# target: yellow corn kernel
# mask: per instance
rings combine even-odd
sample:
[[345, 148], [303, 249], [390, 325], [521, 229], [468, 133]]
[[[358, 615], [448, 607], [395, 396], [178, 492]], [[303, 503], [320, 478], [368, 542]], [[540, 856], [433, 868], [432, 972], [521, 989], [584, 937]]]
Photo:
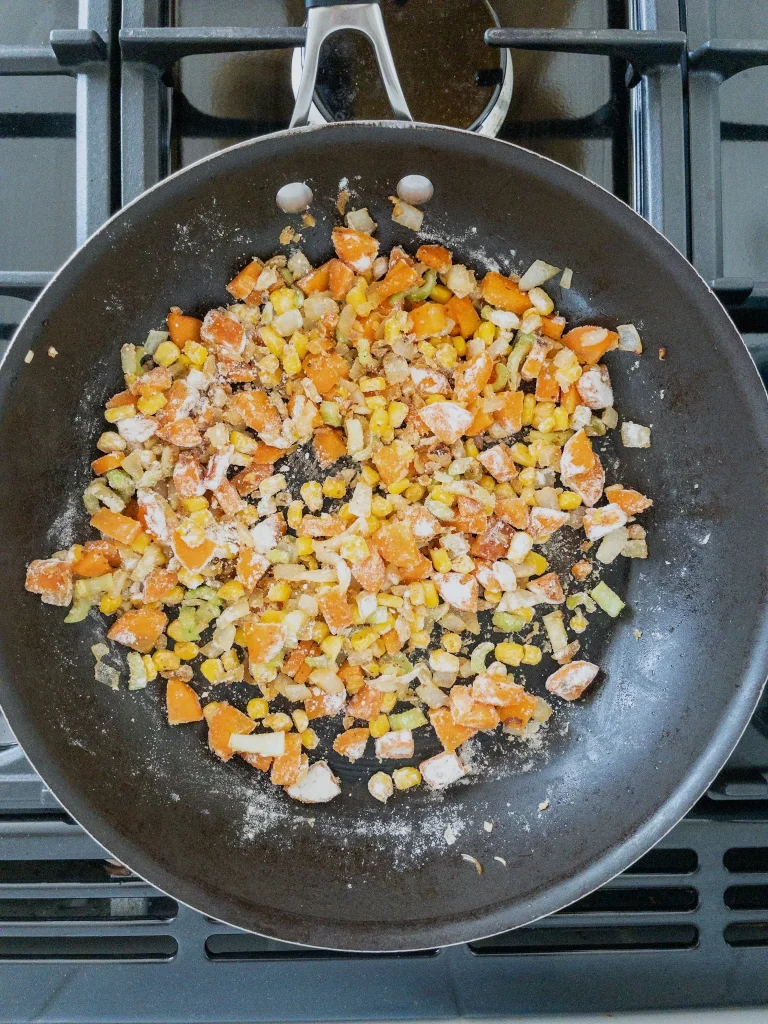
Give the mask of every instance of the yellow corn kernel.
[[297, 353], [302, 360], [307, 353], [309, 340], [307, 335], [302, 332], [297, 331], [290, 337], [290, 343]]
[[300, 489], [301, 497], [311, 511], [318, 511], [322, 508], [323, 500], [322, 485], [316, 481], [310, 481], [303, 484]]
[[305, 749], [311, 750], [315, 749], [319, 743], [319, 738], [316, 732], [311, 728], [306, 728], [300, 732], [300, 736], [302, 745]]
[[492, 493], [495, 489], [496, 483], [495, 479], [489, 474], [484, 474], [481, 478], [479, 482], [482, 487], [487, 491]]
[[245, 588], [242, 583], [236, 580], [232, 580], [220, 586], [217, 595], [220, 599], [228, 603], [240, 600], [245, 594]]
[[372, 414], [370, 420], [370, 429], [372, 434], [379, 435], [389, 426], [389, 422], [387, 414], [384, 409], [376, 409]]
[[454, 345], [450, 342], [438, 346], [435, 355], [435, 361], [445, 369], [453, 369], [456, 365], [458, 361], [458, 354]]
[[133, 543], [131, 546], [131, 550], [137, 553], [143, 553], [151, 543], [150, 537], [145, 533], [141, 533]]
[[183, 583], [188, 590], [193, 590], [203, 582], [203, 577], [198, 572], [190, 572], [189, 569], [185, 569], [182, 567], [178, 573], [180, 583]]
[[240, 661], [235, 651], [231, 649], [221, 656], [222, 665], [227, 672], [234, 671], [240, 667]]
[[442, 646], [446, 652], [456, 655], [459, 652], [462, 646], [462, 639], [457, 633], [445, 633], [442, 638]]
[[556, 407], [553, 402], [543, 401], [537, 401], [533, 415], [532, 423], [534, 427], [541, 429], [541, 424], [553, 416]]
[[318, 567], [318, 561], [314, 555], [304, 556], [303, 561], [306, 568], [312, 571], [316, 570]]
[[429, 647], [430, 641], [430, 635], [427, 631], [421, 630], [411, 633], [410, 643], [415, 648], [425, 649]]
[[538, 429], [545, 433], [548, 433], [556, 429], [555, 418], [553, 414], [541, 420], [538, 425]]
[[344, 523], [348, 524], [356, 518], [354, 514], [350, 511], [348, 503], [344, 503], [339, 509], [337, 513]]
[[388, 715], [394, 708], [397, 702], [397, 695], [393, 692], [386, 692], [383, 696], [381, 711]]
[[249, 717], [254, 720], [262, 719], [269, 714], [269, 705], [267, 700], [262, 697], [257, 698], [253, 698], [247, 702], [246, 710]]
[[519, 616], [523, 618], [527, 623], [531, 622], [533, 618], [533, 609], [526, 607], [521, 607], [523, 608], [516, 609], [514, 614]]
[[571, 511], [579, 507], [581, 504], [582, 499], [574, 492], [565, 490], [558, 495], [558, 504], [560, 509], [564, 511]]
[[466, 456], [476, 458], [479, 453], [477, 446], [472, 439], [467, 439], [464, 444]]
[[406, 500], [411, 503], [419, 502], [424, 496], [426, 492], [424, 487], [416, 482], [407, 486], [403, 493]]
[[173, 605], [178, 604], [184, 599], [185, 591], [183, 587], [177, 585], [171, 589], [168, 593], [166, 593], [162, 600], [162, 604]]
[[366, 406], [371, 412], [385, 410], [387, 406], [386, 399], [381, 395], [373, 395], [365, 398], [364, 401]]
[[425, 357], [432, 359], [436, 353], [436, 349], [434, 345], [426, 340], [423, 340], [418, 343], [418, 349]]
[[503, 499], [515, 497], [516, 493], [509, 482], [497, 483], [494, 493], [497, 498], [501, 498]]
[[523, 647], [524, 654], [523, 652], [522, 664], [534, 666], [540, 663], [542, 656], [542, 652], [540, 648], [534, 645], [525, 644]]
[[182, 503], [187, 512], [191, 513], [206, 510], [209, 506], [209, 501], [203, 496], [196, 496], [189, 498], [183, 499]]
[[521, 664], [524, 653], [524, 649], [523, 645], [512, 642], [504, 642], [496, 645], [495, 650], [495, 658], [504, 664], [515, 667]]
[[350, 640], [352, 648], [357, 651], [365, 650], [378, 640], [378, 633], [373, 629], [369, 627], [357, 631], [351, 636]]
[[519, 496], [525, 503], [532, 507], [537, 506], [537, 501], [533, 487], [523, 487]]
[[424, 605], [425, 601], [425, 596], [424, 585], [419, 581], [408, 586], [406, 592], [410, 603], [413, 607]]
[[373, 496], [371, 506], [372, 515], [377, 518], [385, 518], [392, 513], [394, 507], [391, 501], [384, 497], [378, 494]]
[[201, 664], [200, 669], [205, 678], [211, 683], [216, 683], [220, 681], [224, 674], [224, 669], [220, 659], [207, 659]]
[[370, 486], [375, 486], [380, 481], [380, 476], [372, 466], [365, 464], [361, 471], [361, 477], [362, 481]]
[[271, 292], [269, 296], [276, 314], [281, 315], [296, 307], [296, 294], [291, 288], [281, 287]]
[[385, 390], [387, 386], [387, 382], [385, 378], [380, 376], [374, 377], [363, 376], [358, 383], [361, 390], [365, 393], [380, 392]]
[[199, 647], [195, 643], [187, 641], [176, 642], [174, 648], [174, 652], [181, 660], [193, 660], [199, 653]]
[[314, 547], [314, 540], [310, 537], [299, 537], [296, 541], [296, 552], [299, 557], [305, 557], [313, 553]]
[[83, 553], [84, 547], [80, 544], [73, 544], [69, 549], [74, 560], [77, 560], [81, 558]]
[[195, 367], [199, 368], [203, 366], [208, 356], [208, 349], [198, 342], [190, 340], [186, 342], [183, 348], [183, 353]]
[[281, 359], [284, 371], [289, 376], [295, 376], [301, 372], [302, 366], [301, 360], [295, 349], [291, 346], [286, 346], [283, 352]]
[[429, 294], [429, 298], [433, 301], [444, 303], [449, 301], [453, 294], [447, 287], [441, 284], [437, 283], [433, 287]]
[[158, 671], [174, 671], [180, 667], [180, 657], [174, 652], [166, 650], [159, 650], [154, 652], [153, 656], [153, 661]]
[[181, 367], [188, 368], [192, 365], [188, 357], [182, 353], [174, 365], [177, 368]]
[[101, 614], [110, 615], [116, 613], [122, 604], [122, 598], [119, 596], [115, 597], [111, 597], [105, 594], [101, 599], [99, 603], [99, 610], [103, 613]]
[[588, 625], [588, 621], [584, 615], [579, 611], [569, 620], [569, 627], [579, 634], [585, 631]]
[[338, 657], [341, 652], [343, 644], [343, 638], [339, 636], [328, 635], [320, 644], [321, 649], [325, 655], [334, 660]]
[[482, 340], [486, 345], [490, 345], [494, 340], [496, 333], [496, 326], [487, 320], [478, 327], [473, 336], [474, 338]]
[[387, 489], [390, 494], [398, 495], [403, 493], [410, 487], [410, 482], [406, 477], [389, 486]]
[[536, 465], [536, 458], [535, 454], [531, 452], [530, 448], [521, 442], [518, 442], [511, 446], [510, 451], [511, 456], [517, 463], [526, 467], [531, 467]]
[[281, 355], [285, 346], [285, 342], [279, 333], [270, 326], [262, 326], [259, 331], [260, 338], [271, 354], [279, 358]]
[[389, 722], [387, 714], [382, 713], [370, 722], [369, 728], [371, 737], [375, 738], [379, 738], [384, 735], [389, 731]]
[[467, 348], [466, 341], [460, 334], [452, 338], [452, 342], [457, 354], [457, 356], [462, 357], [466, 355]]
[[430, 556], [436, 571], [442, 573], [446, 573], [451, 571], [452, 565], [450, 557], [447, 551], [443, 547], [438, 547], [430, 552]]
[[523, 565], [533, 570], [536, 575], [541, 575], [548, 569], [549, 564], [546, 558], [538, 552], [531, 551], [523, 561]]
[[286, 580], [280, 582], [274, 583], [268, 588], [267, 597], [269, 601], [277, 602], [281, 603], [289, 600], [292, 592], [289, 584]]
[[147, 677], [148, 682], [150, 682], [157, 678], [158, 672], [151, 655], [142, 655], [142, 660]]
[[136, 404], [138, 411], [144, 415], [151, 416], [153, 415], [166, 405], [167, 401], [165, 395], [160, 392], [155, 392], [139, 398]]
[[498, 591], [492, 591], [486, 590], [484, 595], [486, 600], [489, 604], [496, 605], [501, 601], [502, 596], [502, 592]]
[[261, 613], [260, 621], [267, 623], [277, 623], [282, 622], [285, 617], [285, 612], [280, 610], [268, 609]]
[[400, 791], [404, 791], [419, 785], [423, 779], [418, 769], [412, 766], [405, 766], [393, 770], [392, 777], [396, 789]]
[[403, 403], [398, 401], [394, 401], [389, 404], [387, 411], [390, 426], [394, 428], [398, 428], [404, 423], [408, 413], [408, 406]]
[[535, 467], [526, 467], [519, 473], [518, 478], [519, 482], [525, 487], [532, 487], [535, 482]]
[[309, 720], [307, 713], [303, 709], [299, 708], [291, 712], [292, 719], [297, 732], [301, 733], [308, 728]]
[[423, 583], [424, 593], [424, 603], [427, 608], [434, 608], [438, 606], [439, 602], [439, 596], [435, 584], [430, 581], [426, 581]]
[[278, 712], [264, 717], [263, 722], [264, 726], [275, 731], [287, 732], [292, 730], [293, 726], [292, 718], [287, 714], [283, 712]]
[[287, 523], [290, 528], [296, 530], [300, 526], [303, 514], [304, 505], [302, 501], [295, 500], [290, 503], [287, 510]]
[[370, 553], [369, 547], [365, 539], [357, 534], [344, 539], [339, 547], [339, 551], [342, 557], [347, 560], [353, 562], [357, 562], [369, 557]]
[[237, 626], [234, 638], [234, 643], [240, 647], [243, 648], [247, 646], [247, 641], [245, 632], [242, 627]]
[[523, 400], [522, 423], [525, 426], [531, 425], [536, 407], [536, 400], [534, 395], [530, 393], [526, 393]]
[[344, 497], [346, 493], [347, 487], [345, 481], [341, 478], [326, 478], [322, 486], [322, 491], [325, 496], [330, 498], [337, 499]]
[[428, 397], [424, 400], [426, 405], [436, 404], [447, 400], [444, 395], [434, 394], [426, 396]]
[[125, 419], [130, 418], [136, 415], [136, 410], [134, 405], [125, 405], [112, 408], [106, 410], [104, 416], [108, 423], [115, 423]]
[[397, 609], [401, 608], [404, 603], [403, 597], [394, 594], [380, 593], [377, 596], [377, 604], [380, 606]]
[[441, 485], [437, 485], [430, 490], [430, 497], [448, 506], [452, 506], [456, 501], [456, 495], [444, 489]]
[[178, 359], [181, 354], [180, 349], [171, 341], [162, 341], [153, 354], [153, 360], [158, 366], [167, 367], [171, 365]]
[[559, 431], [568, 429], [569, 421], [569, 415], [566, 409], [561, 406], [556, 408], [552, 418], [553, 418], [555, 424], [554, 429]]
[[175, 641], [183, 642], [185, 638], [185, 633], [183, 625], [177, 619], [170, 623], [166, 631], [169, 638]]

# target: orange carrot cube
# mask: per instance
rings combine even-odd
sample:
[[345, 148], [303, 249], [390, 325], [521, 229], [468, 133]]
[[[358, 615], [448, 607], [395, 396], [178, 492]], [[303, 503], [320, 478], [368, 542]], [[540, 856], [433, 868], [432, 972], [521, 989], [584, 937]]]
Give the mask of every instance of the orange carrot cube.
[[171, 339], [180, 349], [189, 341], [199, 342], [202, 325], [202, 321], [196, 318], [178, 313], [169, 313], [167, 319], [167, 324]]
[[315, 428], [313, 439], [313, 448], [319, 464], [325, 470], [347, 454], [347, 447], [342, 432], [329, 426]]
[[449, 707], [440, 707], [429, 712], [430, 721], [444, 749], [451, 752], [455, 751], [458, 747], [476, 734], [477, 729], [459, 725], [454, 722]]
[[416, 259], [423, 264], [435, 270], [440, 273], [447, 273], [450, 269], [452, 265], [452, 255], [451, 251], [444, 247], [439, 245], [421, 245], [416, 252]]
[[331, 633], [337, 634], [352, 626], [353, 622], [351, 610], [345, 596], [336, 587], [323, 592], [317, 598], [319, 608]]
[[347, 714], [354, 718], [371, 721], [377, 717], [381, 712], [384, 694], [367, 683], [356, 693], [352, 696], [347, 705]]
[[526, 292], [521, 291], [517, 284], [499, 273], [490, 271], [485, 276], [480, 286], [481, 293], [485, 301], [491, 305], [501, 309], [515, 313], [520, 316], [533, 305]]
[[447, 326], [447, 317], [445, 305], [434, 302], [426, 302], [411, 311], [410, 315], [413, 326], [413, 332], [418, 340], [439, 335], [444, 332]]
[[333, 750], [353, 762], [364, 756], [365, 750], [370, 733], [368, 728], [360, 727], [362, 728], [352, 728], [338, 735], [333, 742]]
[[248, 735], [256, 729], [256, 723], [247, 716], [226, 702], [218, 702], [209, 713], [210, 704], [204, 710], [204, 715], [209, 725], [208, 739], [209, 748], [223, 761], [228, 761], [235, 755], [229, 744], [230, 736], [234, 734], [241, 735]]
[[107, 634], [108, 638], [143, 654], [149, 653], [155, 646], [166, 626], [168, 621], [167, 616], [157, 608], [145, 607], [126, 612], [112, 624]]
[[169, 726], [200, 721], [204, 718], [199, 699], [196, 693], [188, 684], [176, 679], [170, 679], [167, 684], [166, 695], [167, 717]]
[[44, 603], [59, 606], [67, 606], [71, 603], [73, 588], [73, 569], [69, 563], [56, 559], [33, 560], [27, 568], [25, 587], [29, 592], [39, 595]]
[[137, 521], [128, 517], [105, 508], [101, 508], [90, 518], [90, 524], [107, 537], [125, 545], [129, 546], [135, 542], [142, 531], [141, 526]]

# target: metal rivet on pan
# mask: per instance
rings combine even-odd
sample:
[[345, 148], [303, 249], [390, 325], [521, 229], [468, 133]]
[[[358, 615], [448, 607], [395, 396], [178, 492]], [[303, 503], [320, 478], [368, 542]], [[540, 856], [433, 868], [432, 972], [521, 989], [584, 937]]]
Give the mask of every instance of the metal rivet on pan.
[[276, 201], [281, 210], [287, 213], [297, 213], [306, 210], [311, 204], [313, 197], [313, 192], [307, 184], [302, 182], [292, 182], [281, 187], [276, 194]]
[[397, 186], [397, 195], [402, 201], [413, 204], [422, 204], [427, 202], [433, 197], [434, 189], [432, 182], [426, 176], [415, 174], [404, 176], [399, 182]]

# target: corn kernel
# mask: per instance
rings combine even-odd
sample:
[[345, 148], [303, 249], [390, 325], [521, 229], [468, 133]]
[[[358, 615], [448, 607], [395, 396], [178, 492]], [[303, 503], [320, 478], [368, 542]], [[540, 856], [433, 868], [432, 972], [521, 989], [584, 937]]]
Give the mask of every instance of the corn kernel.
[[240, 600], [245, 594], [245, 588], [242, 583], [236, 580], [232, 580], [220, 586], [217, 595], [220, 599], [228, 603]]
[[396, 789], [400, 791], [404, 791], [419, 785], [423, 779], [418, 769], [412, 766], [404, 766], [394, 770], [392, 774], [393, 781]]
[[320, 483], [316, 481], [310, 481], [303, 484], [300, 490], [300, 494], [310, 511], [318, 511], [322, 508], [323, 500], [322, 487]]
[[411, 503], [419, 502], [424, 496], [426, 492], [425, 488], [422, 485], [415, 483], [408, 485], [404, 491], [403, 494], [406, 500]]
[[380, 477], [377, 471], [369, 465], [364, 465], [361, 471], [361, 477], [362, 481], [370, 486], [374, 486], [379, 483]]
[[497, 483], [494, 493], [497, 498], [501, 498], [503, 499], [515, 497], [516, 492], [509, 482]]
[[408, 586], [407, 591], [408, 599], [412, 606], [420, 606], [425, 604], [425, 594], [424, 585], [420, 582], [416, 582]]
[[313, 553], [314, 547], [314, 542], [312, 537], [299, 537], [296, 541], [296, 552], [299, 557], [305, 557]]
[[371, 506], [372, 515], [377, 518], [385, 518], [392, 513], [394, 507], [391, 501], [378, 494], [373, 496]]
[[285, 617], [285, 612], [280, 610], [268, 609], [261, 613], [260, 621], [267, 623], [277, 623], [282, 622]]
[[521, 491], [519, 496], [525, 503], [532, 507], [537, 506], [537, 501], [533, 487], [524, 487]]
[[203, 366], [208, 356], [208, 349], [198, 342], [190, 340], [185, 343], [183, 349], [183, 353], [190, 361], [192, 365], [198, 368]]
[[533, 570], [536, 575], [541, 575], [548, 569], [549, 564], [546, 558], [538, 552], [532, 551], [525, 557], [522, 564], [527, 567]]
[[489, 604], [496, 605], [501, 601], [502, 595], [502, 591], [492, 591], [486, 590], [484, 595], [486, 600]]
[[372, 414], [370, 420], [370, 429], [372, 434], [379, 435], [389, 426], [389, 422], [387, 414], [384, 409], [376, 409]]
[[370, 412], [385, 410], [387, 406], [386, 399], [381, 395], [374, 395], [368, 396], [363, 401]]
[[536, 400], [534, 395], [528, 393], [524, 395], [522, 415], [522, 424], [525, 426], [531, 425], [533, 421], [533, 418], [536, 406]]
[[554, 403], [545, 401], [538, 401], [534, 410], [532, 422], [533, 426], [539, 429], [544, 430], [543, 424], [552, 417], [555, 411], [555, 407]]
[[247, 714], [251, 719], [255, 720], [264, 718], [269, 712], [269, 705], [267, 700], [262, 697], [249, 699], [246, 708]]
[[209, 504], [208, 500], [202, 496], [197, 496], [189, 498], [183, 499], [182, 503], [187, 512], [191, 513], [204, 510], [208, 508]]
[[165, 594], [162, 600], [162, 603], [168, 605], [174, 605], [179, 603], [184, 599], [185, 591], [183, 587], [177, 585]]
[[308, 728], [309, 722], [309, 718], [307, 714], [303, 709], [299, 708], [291, 712], [293, 723], [298, 733], [302, 733]]
[[430, 640], [430, 636], [428, 632], [421, 630], [419, 630], [412, 633], [410, 639], [411, 645], [415, 648], [425, 649], [429, 647]]
[[293, 726], [292, 718], [287, 714], [283, 712], [278, 712], [264, 717], [263, 722], [264, 726], [275, 731], [287, 732], [292, 730]]
[[343, 637], [328, 635], [320, 644], [321, 649], [325, 655], [334, 660], [340, 655], [343, 644]]
[[183, 585], [189, 589], [194, 589], [202, 584], [204, 579], [200, 574], [194, 573], [182, 567], [178, 571], [178, 579]]
[[382, 713], [388, 714], [393, 710], [397, 702], [397, 696], [393, 691], [384, 693], [381, 707]]
[[130, 418], [136, 415], [136, 410], [134, 405], [126, 405], [108, 409], [103, 414], [108, 423], [115, 423], [125, 419]]
[[476, 458], [479, 453], [477, 446], [472, 439], [468, 439], [465, 443], [465, 454], [469, 457]]
[[316, 732], [311, 728], [305, 728], [300, 734], [302, 746], [306, 749], [311, 750], [315, 749], [319, 743], [319, 738]]
[[524, 619], [528, 623], [532, 622], [533, 616], [533, 609], [526, 607], [521, 607], [523, 608], [516, 609], [514, 614]]
[[240, 647], [243, 648], [247, 646], [247, 640], [245, 632], [239, 625], [236, 629], [234, 639], [234, 643]]
[[262, 326], [259, 331], [260, 338], [270, 353], [278, 358], [280, 357], [285, 346], [285, 341], [275, 329], [269, 326]]
[[427, 395], [427, 397], [425, 400], [425, 405], [437, 404], [446, 401], [445, 396], [437, 394]]
[[295, 500], [290, 503], [287, 510], [287, 523], [290, 528], [296, 530], [300, 526], [303, 514], [304, 505], [302, 501]]
[[199, 653], [199, 647], [195, 643], [187, 641], [176, 642], [174, 648], [174, 652], [181, 660], [193, 660]]
[[158, 672], [151, 655], [142, 655], [142, 660], [147, 677], [148, 682], [150, 682], [157, 678]]
[[566, 409], [561, 406], [556, 408], [553, 415], [554, 425], [555, 423], [554, 430], [559, 431], [568, 429], [569, 419], [569, 415]]
[[462, 646], [462, 639], [457, 633], [445, 633], [442, 638], [442, 646], [448, 653], [456, 655], [460, 650]]
[[378, 633], [373, 628], [366, 628], [356, 631], [351, 637], [350, 641], [353, 649], [357, 651], [365, 650], [378, 640]]
[[453, 336], [452, 342], [458, 356], [462, 357], [466, 355], [467, 348], [466, 341], [461, 335]]
[[122, 604], [122, 600], [121, 596], [113, 597], [105, 594], [101, 599], [99, 603], [99, 610], [103, 613], [101, 614], [110, 615], [116, 613]]
[[183, 642], [185, 639], [185, 630], [183, 624], [177, 619], [169, 624], [166, 631], [169, 638], [175, 641]]
[[272, 584], [269, 588], [267, 593], [267, 597], [269, 601], [282, 603], [288, 601], [292, 593], [290, 585], [287, 581], [280, 581]]
[[286, 287], [281, 287], [270, 292], [270, 300], [277, 315], [281, 315], [296, 307], [296, 294], [293, 289]]
[[371, 721], [369, 726], [371, 738], [379, 738], [384, 735], [389, 731], [389, 722], [387, 714], [381, 712], [376, 718]]
[[377, 605], [397, 609], [401, 608], [404, 603], [403, 597], [394, 594], [380, 593], [377, 596]]
[[354, 535], [344, 539], [339, 548], [341, 556], [348, 561], [357, 562], [369, 557], [370, 550], [365, 538], [358, 535]]
[[515, 462], [526, 467], [530, 467], [535, 466], [536, 458], [531, 449], [520, 441], [511, 446], [510, 451], [511, 456]]
[[434, 358], [436, 351], [435, 345], [425, 340], [418, 342], [418, 350], [425, 356], [430, 359]]
[[390, 426], [394, 428], [398, 428], [404, 423], [408, 413], [408, 406], [398, 400], [390, 403], [387, 409], [387, 413]]
[[435, 356], [435, 361], [445, 369], [453, 369], [456, 365], [458, 361], [458, 354], [454, 345], [450, 342], [438, 346]]
[[448, 506], [452, 506], [456, 501], [456, 495], [444, 489], [441, 485], [433, 487], [430, 491], [430, 497]]
[[207, 659], [201, 664], [200, 669], [205, 678], [211, 683], [216, 683], [220, 681], [224, 674], [223, 665], [219, 659]]
[[522, 664], [534, 666], [540, 663], [542, 656], [542, 652], [540, 648], [534, 645], [525, 644], [523, 647], [523, 651]]
[[429, 298], [433, 301], [444, 303], [449, 301], [453, 294], [447, 287], [441, 284], [437, 283], [433, 287], [429, 294]]
[[523, 645], [512, 642], [504, 642], [496, 645], [495, 650], [495, 658], [504, 664], [515, 667], [519, 666], [522, 661], [524, 653]]
[[406, 477], [387, 487], [388, 493], [397, 495], [405, 492], [410, 485], [410, 481]]
[[299, 374], [302, 368], [301, 360], [295, 349], [291, 346], [286, 346], [282, 355], [282, 362], [285, 373], [289, 376], [295, 376]]
[[180, 349], [171, 341], [162, 341], [153, 354], [153, 359], [157, 366], [168, 367], [178, 359], [181, 354]]
[[581, 497], [574, 492], [570, 491], [564, 491], [558, 495], [558, 504], [560, 509], [564, 511], [571, 511], [577, 508], [581, 505]]
[[484, 474], [481, 478], [479, 482], [482, 487], [487, 491], [492, 493], [494, 491], [496, 483], [494, 477], [489, 474]]
[[348, 503], [344, 503], [339, 509], [337, 513], [344, 523], [348, 524], [356, 518], [353, 512], [350, 511]]
[[424, 593], [424, 603], [427, 608], [434, 608], [438, 606], [439, 602], [439, 596], [435, 584], [430, 581], [426, 581], [423, 583]]
[[224, 669], [228, 672], [234, 671], [240, 667], [240, 661], [235, 651], [231, 649], [220, 656]]
[[347, 487], [345, 482], [341, 477], [335, 478], [326, 478], [322, 486], [323, 494], [327, 497], [337, 499], [344, 497], [346, 493]]
[[131, 550], [137, 553], [143, 553], [147, 548], [151, 542], [150, 537], [145, 533], [141, 533], [133, 543], [131, 546]]
[[526, 467], [519, 473], [518, 478], [519, 482], [525, 487], [532, 487], [535, 482], [535, 475], [536, 471], [534, 467]]
[[452, 565], [450, 557], [447, 551], [443, 547], [438, 547], [430, 552], [430, 556], [436, 571], [442, 573], [446, 573], [451, 571]]
[[314, 555], [304, 556], [303, 560], [304, 564], [308, 570], [313, 571], [318, 568], [318, 563], [317, 559]]
[[144, 415], [151, 416], [153, 415], [166, 405], [167, 401], [166, 397], [160, 392], [155, 392], [144, 396], [140, 397], [136, 403], [138, 411]]
[[297, 331], [290, 337], [290, 342], [302, 360], [307, 353], [309, 340], [307, 335], [302, 332]]
[[476, 330], [473, 336], [474, 338], [482, 340], [486, 345], [490, 345], [493, 341], [495, 337], [496, 331], [495, 325], [488, 321], [484, 321]]
[[153, 661], [158, 671], [174, 671], [180, 667], [180, 658], [176, 653], [166, 650], [159, 650], [154, 652], [153, 656]]

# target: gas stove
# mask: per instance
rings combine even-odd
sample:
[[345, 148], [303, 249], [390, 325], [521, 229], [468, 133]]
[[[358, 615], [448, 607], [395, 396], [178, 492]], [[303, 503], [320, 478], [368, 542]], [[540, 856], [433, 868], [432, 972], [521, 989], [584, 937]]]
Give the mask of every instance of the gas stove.
[[[29, 765], [0, 718], [0, 1022], [324, 1020], [487, 1018], [673, 1009], [697, 1011], [715, 1007], [759, 1007], [754, 1020], [768, 1017], [768, 705], [764, 701], [724, 770], [695, 808], [655, 849], [613, 882], [558, 914], [511, 933], [469, 945], [403, 955], [342, 954], [284, 944], [219, 925], [148, 886], [112, 858], [72, 821]], [[689, 257], [725, 303], [764, 375], [768, 378], [768, 9], [763, 0], [546, 0], [430, 0], [381, 0], [408, 102], [416, 118], [469, 127], [535, 149], [584, 173], [632, 205]], [[301, 64], [303, 0], [78, 0], [52, 0], [43, 6], [0, 0], [0, 346], [6, 344], [29, 304], [55, 269], [110, 213], [170, 172], [224, 146], [287, 126]], [[371, 56], [355, 40], [338, 38], [324, 57], [312, 117], [385, 117], [382, 93], [371, 74]]]

